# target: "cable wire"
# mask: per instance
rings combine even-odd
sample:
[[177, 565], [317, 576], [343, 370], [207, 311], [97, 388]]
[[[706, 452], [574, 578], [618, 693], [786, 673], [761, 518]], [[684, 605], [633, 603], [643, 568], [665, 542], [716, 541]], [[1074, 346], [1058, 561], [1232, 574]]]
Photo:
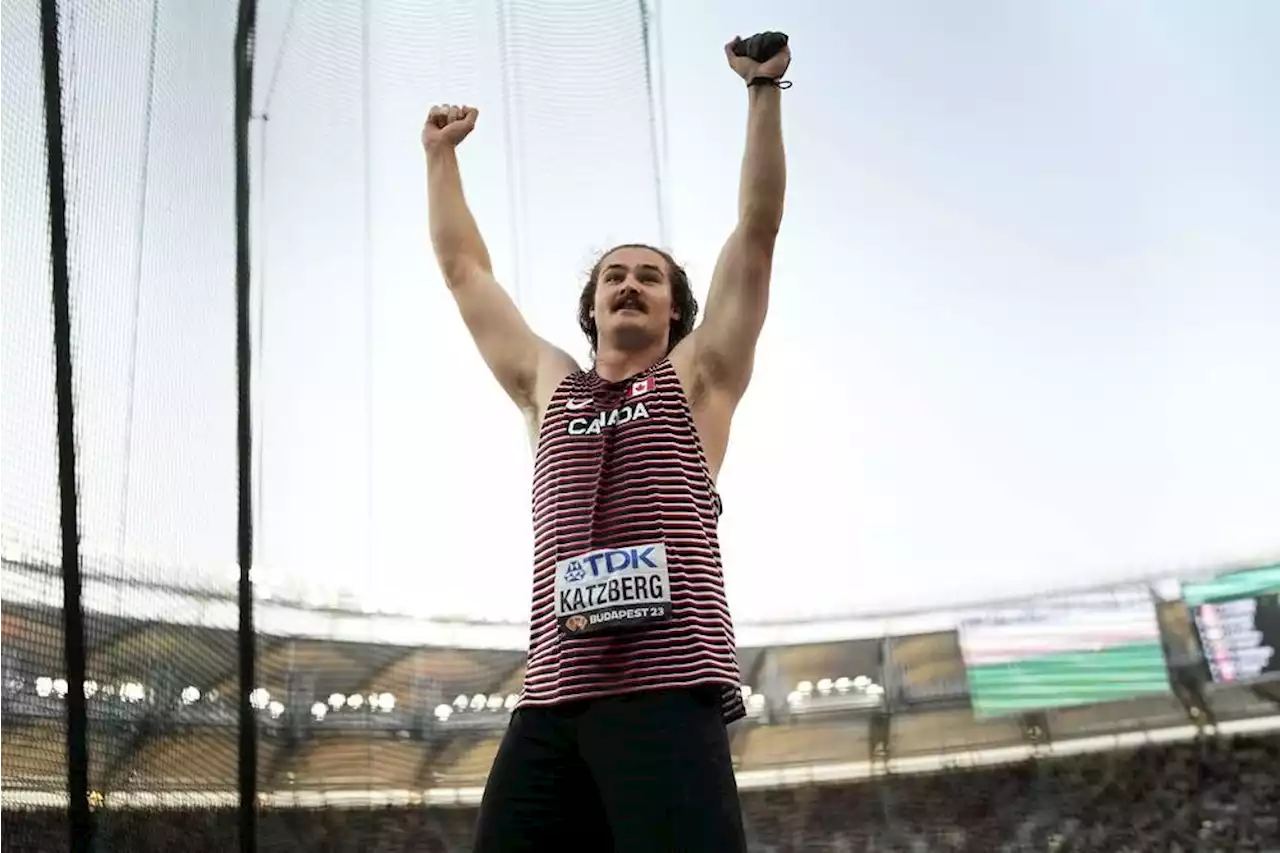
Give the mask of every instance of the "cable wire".
[[[666, 159], [665, 84], [660, 76], [656, 92], [654, 82], [654, 59], [656, 51], [660, 50], [660, 24], [657, 19], [656, 0], [652, 12], [648, 0], [639, 0], [642, 36], [644, 44], [644, 67], [646, 91], [650, 107], [649, 118], [651, 153], [654, 175], [659, 237], [660, 245], [669, 246], [670, 235], [667, 218], [667, 208], [665, 186], [663, 175]], [[657, 71], [661, 76], [663, 64], [659, 58]], [[661, 145], [659, 130], [660, 115], [661, 119]]]
[[153, 0], [148, 55], [147, 78], [147, 95], [143, 114], [142, 167], [139, 182], [139, 191], [130, 337], [127, 377], [127, 399], [123, 454], [123, 475], [121, 479], [120, 518], [117, 530], [116, 554], [123, 558], [129, 530], [129, 507], [132, 479], [131, 475], [134, 425], [136, 410], [136, 382], [138, 361], [140, 313], [143, 270], [147, 230], [148, 192], [155, 89], [159, 10], [159, 0]]
[[525, 258], [522, 221], [522, 170], [517, 166], [516, 141], [521, 125], [518, 96], [515, 91], [512, 68], [507, 60], [510, 48], [510, 20], [506, 0], [495, 0], [499, 38], [499, 53], [501, 69], [501, 86], [505, 112], [504, 131], [504, 153], [507, 175], [508, 219], [513, 257], [511, 280], [512, 296], [516, 304], [523, 308], [521, 286]]
[[[260, 230], [267, 217], [268, 152], [271, 108], [298, 6], [298, 0], [291, 0], [262, 105], [256, 116], [259, 120], [258, 172], [257, 176], [258, 216], [256, 222]], [[267, 269], [267, 242], [258, 229], [256, 244], [258, 253], [256, 299], [257, 319], [255, 345], [257, 360], [257, 388], [265, 383], [265, 350]], [[256, 434], [260, 439], [255, 461], [255, 529], [261, 536], [265, 507], [265, 395], [258, 394], [256, 410]]]

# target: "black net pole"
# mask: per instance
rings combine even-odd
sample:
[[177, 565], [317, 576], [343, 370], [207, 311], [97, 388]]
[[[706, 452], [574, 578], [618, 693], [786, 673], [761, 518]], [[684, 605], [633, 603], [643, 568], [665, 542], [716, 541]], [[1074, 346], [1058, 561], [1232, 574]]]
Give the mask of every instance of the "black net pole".
[[52, 297], [54, 333], [55, 388], [62, 573], [63, 579], [64, 654], [66, 671], [68, 798], [70, 849], [75, 853], [92, 850], [92, 816], [89, 805], [84, 623], [82, 610], [75, 428], [73, 395], [66, 197], [58, 10], [56, 0], [41, 0], [43, 88], [46, 127]]
[[240, 0], [234, 52], [235, 74], [235, 109], [236, 301], [237, 435], [238, 500], [237, 553], [239, 569], [239, 691], [239, 737], [240, 849], [246, 853], [257, 853], [257, 726], [250, 696], [256, 685], [252, 582], [251, 578], [253, 546], [252, 457], [250, 301], [250, 244], [249, 129], [252, 107], [253, 48], [256, 13], [256, 0]]

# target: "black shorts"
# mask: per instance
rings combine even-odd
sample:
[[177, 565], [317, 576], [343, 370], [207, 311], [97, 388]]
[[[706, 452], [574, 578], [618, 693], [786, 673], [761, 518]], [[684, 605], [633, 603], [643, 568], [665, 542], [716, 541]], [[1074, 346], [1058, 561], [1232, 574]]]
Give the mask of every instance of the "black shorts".
[[603, 699], [516, 709], [500, 746], [485, 788], [476, 830], [474, 853], [512, 853], [516, 851], [582, 851], [586, 853], [737, 853], [745, 850], [745, 837], [727, 730], [721, 714], [719, 688], [651, 691]]

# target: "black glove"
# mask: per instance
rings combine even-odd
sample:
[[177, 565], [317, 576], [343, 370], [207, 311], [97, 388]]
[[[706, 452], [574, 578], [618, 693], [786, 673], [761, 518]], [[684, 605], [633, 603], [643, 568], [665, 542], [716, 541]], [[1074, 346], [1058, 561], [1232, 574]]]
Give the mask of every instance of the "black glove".
[[788, 35], [780, 32], [767, 31], [750, 36], [746, 40], [741, 40], [733, 47], [733, 51], [736, 55], [746, 57], [756, 62], [762, 63], [767, 61], [779, 53], [788, 43]]

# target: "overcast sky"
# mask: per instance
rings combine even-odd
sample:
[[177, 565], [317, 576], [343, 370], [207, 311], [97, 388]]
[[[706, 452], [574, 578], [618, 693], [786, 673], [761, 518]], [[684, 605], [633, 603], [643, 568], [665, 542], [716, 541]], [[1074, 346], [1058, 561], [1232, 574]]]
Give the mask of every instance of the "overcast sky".
[[[685, 265], [701, 295], [733, 218], [747, 97], [722, 58], [725, 40], [766, 28], [790, 32], [795, 56], [783, 105], [790, 185], [768, 322], [722, 475], [724, 569], [738, 620], [935, 607], [1274, 556], [1280, 549], [1280, 97], [1280, 6], [1266, 2], [1130, 2], [664, 3], [651, 82], [666, 106], [652, 123], [638, 3], [592, 0], [508, 9], [472, 2], [373, 2], [369, 75], [363, 77], [358, 4], [262, 2], [254, 147], [255, 268], [262, 301], [258, 392], [262, 473], [257, 563], [272, 581], [314, 591], [346, 588], [371, 605], [425, 614], [525, 619], [530, 569], [529, 452], [520, 417], [490, 378], [466, 336], [429, 253], [418, 128], [432, 102], [475, 103], [482, 118], [460, 154], [467, 190], [502, 277], [538, 331], [584, 359], [587, 345], [575, 326], [576, 297], [594, 254], [618, 241], [663, 241]], [[173, 577], [139, 555], [227, 573], [235, 547], [232, 174], [228, 61], [233, 5], [162, 3], [153, 98], [148, 98], [149, 3], [110, 16], [82, 8], [68, 40], [73, 216], [85, 538], [95, 550], [126, 553], [136, 575]], [[40, 184], [38, 32], [33, 11], [4, 4], [3, 501], [5, 540], [56, 548], [45, 220]]]

